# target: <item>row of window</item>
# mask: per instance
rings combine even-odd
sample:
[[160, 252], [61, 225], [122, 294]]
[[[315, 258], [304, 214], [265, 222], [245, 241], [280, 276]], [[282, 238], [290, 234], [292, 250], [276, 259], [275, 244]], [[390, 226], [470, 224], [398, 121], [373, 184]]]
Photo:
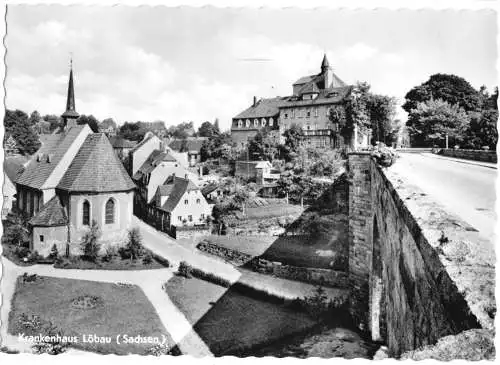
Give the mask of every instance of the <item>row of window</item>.
[[[288, 118], [292, 119], [297, 118], [310, 118], [311, 116], [318, 117], [319, 117], [319, 108], [316, 107], [314, 108], [299, 109], [301, 108], [293, 109], [291, 109], [288, 111], [284, 113], [284, 119], [288, 119]], [[331, 109], [326, 109], [326, 114], [324, 115], [328, 116], [329, 114], [329, 110]]]
[[[187, 217], [187, 221], [189, 222], [193, 222], [193, 217], [192, 215], [188, 215]], [[184, 218], [182, 216], [178, 216], [178, 220], [179, 222], [183, 222]], [[201, 214], [200, 216], [200, 220], [206, 219], [205, 218], [205, 214]]]
[[[268, 123], [267, 123], [265, 118], [261, 118], [260, 120], [256, 118], [253, 121], [253, 126], [257, 128], [260, 127], [266, 127], [264, 126], [268, 125], [271, 127], [275, 126], [274, 125], [274, 119], [270, 117]], [[250, 119], [246, 119], [245, 121], [245, 125], [246, 129], [251, 127], [251, 123]], [[243, 127], [243, 120], [238, 120], [238, 127], [241, 128]]]
[[[105, 224], [111, 224], [115, 223], [115, 201], [111, 198], [105, 203], [105, 209], [104, 216]], [[82, 224], [89, 226], [91, 221], [90, 217], [91, 207], [89, 200], [84, 200], [82, 207]]]
[[[189, 200], [187, 199], [185, 199], [184, 202], [185, 205], [188, 205], [189, 204]], [[196, 203], [199, 204], [201, 203], [201, 201], [198, 197], [198, 199], [196, 199]]]

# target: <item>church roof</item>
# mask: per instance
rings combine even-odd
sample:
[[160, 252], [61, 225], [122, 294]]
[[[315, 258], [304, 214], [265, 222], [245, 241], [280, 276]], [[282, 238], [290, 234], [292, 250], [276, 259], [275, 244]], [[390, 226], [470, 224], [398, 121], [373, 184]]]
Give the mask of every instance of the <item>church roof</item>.
[[327, 57], [326, 53], [325, 52], [324, 56], [321, 66], [322, 68], [326, 68], [330, 67]]
[[126, 172], [124, 167], [114, 152], [112, 147], [108, 139], [104, 133], [89, 134], [56, 188], [73, 192], [98, 192], [129, 191], [136, 187]]
[[166, 185], [171, 187], [168, 198], [161, 208], [163, 210], [168, 212], [172, 212], [178, 204], [182, 197], [187, 191], [200, 190], [191, 180], [178, 177], [172, 176], [167, 179]]
[[58, 195], [55, 195], [52, 199], [47, 202], [41, 209], [29, 222], [30, 225], [35, 226], [46, 226], [46, 227], [67, 225], [68, 221], [65, 209], [64, 208]]
[[[63, 133], [58, 134], [46, 140], [38, 151], [34, 154], [25, 170], [19, 178], [17, 183], [23, 185], [37, 189], [41, 188], [50, 176], [65, 154], [85, 127], [85, 125], [77, 125], [71, 127]], [[48, 158], [50, 154], [50, 159]]]

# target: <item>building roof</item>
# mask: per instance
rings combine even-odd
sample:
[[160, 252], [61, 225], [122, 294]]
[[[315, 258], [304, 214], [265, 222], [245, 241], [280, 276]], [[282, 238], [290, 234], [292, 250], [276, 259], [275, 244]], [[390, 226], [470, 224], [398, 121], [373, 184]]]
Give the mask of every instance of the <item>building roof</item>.
[[210, 183], [212, 184], [207, 185], [201, 189], [202, 194], [205, 196], [215, 191], [220, 187], [219, 184], [214, 183]]
[[236, 119], [249, 119], [267, 117], [276, 117], [279, 113], [279, 108], [286, 102], [286, 98], [278, 97], [274, 97], [276, 98], [261, 99], [256, 103], [234, 117]]
[[67, 215], [59, 196], [55, 195], [52, 199], [47, 202], [41, 209], [29, 222], [30, 225], [35, 226], [44, 226], [48, 227], [53, 226], [59, 226], [66, 225], [68, 222]]
[[146, 175], [152, 172], [160, 162], [179, 162], [169, 153], [158, 150], [154, 150], [148, 157], [144, 163], [141, 166], [138, 171], [134, 174], [133, 179], [138, 180], [144, 175]]
[[67, 101], [66, 110], [62, 115], [62, 117], [66, 117], [77, 118], [79, 117], [79, 115], [76, 111], [75, 98], [74, 90], [73, 73], [72, 66], [71, 66], [69, 78], [67, 97]]
[[170, 141], [169, 147], [173, 150], [178, 152], [182, 150], [185, 143], [185, 145], [186, 152], [198, 152], [200, 151], [204, 141], [205, 141], [209, 138], [203, 137], [189, 137], [185, 139], [174, 139], [171, 143]]
[[312, 99], [303, 100], [298, 96], [289, 96], [286, 101], [280, 106], [283, 108], [301, 106], [325, 105], [332, 104], [337, 104], [341, 102], [348, 96], [349, 96], [352, 90], [352, 86], [345, 86], [347, 87], [342, 87], [326, 89], [321, 90], [316, 98]]
[[113, 148], [117, 149], [120, 148], [132, 148], [136, 146], [137, 142], [126, 139], [120, 136], [108, 136], [109, 140]]
[[326, 53], [325, 52], [324, 56], [321, 66], [322, 68], [326, 68], [330, 67], [327, 57]]
[[[66, 152], [71, 146], [82, 131], [86, 126], [84, 125], [77, 125], [71, 127], [63, 133], [51, 135], [51, 138], [47, 138], [39, 150], [31, 159], [25, 170], [19, 178], [17, 183], [23, 185], [37, 189], [41, 188], [52, 173], [55, 168], [59, 163]], [[50, 154], [50, 160], [48, 157]]]
[[104, 133], [89, 134], [56, 188], [73, 192], [97, 192], [128, 191], [134, 189], [135, 185], [128, 175], [123, 165], [115, 154], [109, 141]]
[[27, 160], [24, 156], [19, 155], [19, 156], [6, 157], [3, 164], [4, 168], [4, 172], [11, 182], [15, 183], [16, 181], [23, 172], [25, 168], [23, 167]]
[[308, 83], [301, 88], [298, 95], [310, 93], [314, 93], [318, 94], [320, 91], [320, 90], [316, 84], [317, 83], [311, 82], [312, 83]]
[[173, 185], [171, 184], [167, 185], [160, 185], [157, 189], [157, 194], [160, 196], [166, 196], [170, 195], [171, 192], [173, 188]]
[[172, 212], [178, 204], [182, 197], [187, 191], [200, 190], [191, 180], [174, 176], [170, 176], [167, 180], [166, 185], [172, 185], [168, 198], [161, 208], [163, 210], [168, 212]]
[[146, 143], [150, 140], [155, 137], [158, 138], [155, 134], [151, 132], [147, 132], [142, 140], [138, 143], [131, 149], [131, 153], [135, 152], [136, 151]]

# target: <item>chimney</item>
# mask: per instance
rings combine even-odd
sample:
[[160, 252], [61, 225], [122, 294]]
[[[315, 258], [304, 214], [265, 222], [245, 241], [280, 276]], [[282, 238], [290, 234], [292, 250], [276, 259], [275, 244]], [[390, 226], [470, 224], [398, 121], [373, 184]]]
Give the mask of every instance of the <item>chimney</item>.
[[253, 106], [256, 106], [257, 102], [257, 96], [254, 96], [253, 99]]

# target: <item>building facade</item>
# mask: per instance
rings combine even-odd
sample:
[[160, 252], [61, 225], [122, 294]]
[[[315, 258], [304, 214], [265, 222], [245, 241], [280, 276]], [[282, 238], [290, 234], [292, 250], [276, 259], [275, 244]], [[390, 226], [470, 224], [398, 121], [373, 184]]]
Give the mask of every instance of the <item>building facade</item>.
[[325, 55], [321, 65], [321, 73], [302, 77], [293, 84], [293, 94], [289, 96], [263, 99], [258, 100], [254, 96], [254, 102], [251, 106], [233, 118], [230, 135], [239, 148], [245, 148], [249, 139], [253, 138], [258, 132], [264, 130], [268, 132], [281, 143], [283, 143], [283, 133], [293, 125], [297, 125], [302, 129], [304, 145], [309, 147], [338, 148], [345, 146], [356, 147], [368, 140], [362, 136], [366, 131], [355, 130], [356, 136], [351, 136], [346, 139], [340, 134], [340, 126], [329, 119], [331, 108], [344, 108], [346, 100], [351, 96], [353, 86], [348, 85], [334, 74]]

